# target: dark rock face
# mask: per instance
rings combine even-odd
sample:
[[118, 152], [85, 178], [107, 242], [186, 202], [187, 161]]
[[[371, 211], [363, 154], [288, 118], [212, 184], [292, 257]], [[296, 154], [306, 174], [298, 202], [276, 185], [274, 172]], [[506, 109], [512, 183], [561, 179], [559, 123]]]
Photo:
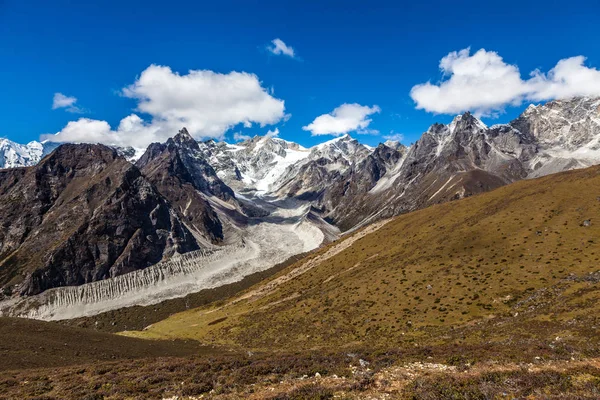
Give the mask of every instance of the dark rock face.
[[456, 117], [450, 125], [433, 124], [410, 149], [402, 148], [394, 149], [381, 144], [366, 160], [352, 166], [342, 179], [329, 186], [320, 203], [328, 212], [326, 216], [343, 230], [349, 229], [365, 220], [387, 217], [425, 207], [429, 205], [465, 197], [495, 188], [526, 177], [528, 172], [525, 165], [537, 148], [531, 138], [520, 134], [509, 126], [501, 126], [490, 129], [469, 113]]
[[145, 153], [136, 164], [142, 172], [156, 187], [161, 194], [166, 197], [173, 206], [179, 216], [190, 229], [214, 243], [220, 243], [224, 238], [222, 224], [217, 214], [207, 200], [205, 196], [214, 196], [224, 201], [235, 201], [234, 191], [219, 179], [214, 170], [205, 159], [197, 143], [184, 128], [180, 133], [163, 144], [157, 143], [151, 144]]
[[114, 150], [102, 145], [77, 145], [67, 144], [61, 146], [35, 167], [0, 171], [0, 286], [17, 285], [21, 294], [33, 295], [56, 286], [76, 285], [112, 277], [152, 265], [177, 252], [182, 253], [199, 248], [197, 242], [166, 200], [141, 173]]
[[[366, 196], [369, 191], [376, 185], [378, 181], [396, 165], [400, 161], [407, 151], [407, 147], [401, 146], [395, 148], [389, 147], [384, 144], [380, 144], [369, 156], [355, 164], [349, 169], [324, 192], [319, 204], [330, 210], [337, 209], [351, 211], [354, 207], [354, 202], [359, 198]], [[340, 223], [339, 219], [334, 212], [329, 215], [333, 222]]]
[[[206, 161], [197, 141], [193, 139], [184, 127], [175, 137], [171, 138], [164, 144], [154, 143], [150, 145], [144, 155], [140, 158], [136, 164], [141, 170], [151, 173], [146, 175], [152, 175], [152, 171], [163, 167], [167, 167], [170, 174], [180, 177], [182, 181], [186, 182], [194, 186], [198, 190], [206, 194], [215, 196], [225, 201], [235, 198], [233, 190], [226, 185], [217, 175], [212, 166]], [[168, 157], [169, 161], [168, 167], [161, 161]], [[158, 163], [156, 160], [162, 160]]]

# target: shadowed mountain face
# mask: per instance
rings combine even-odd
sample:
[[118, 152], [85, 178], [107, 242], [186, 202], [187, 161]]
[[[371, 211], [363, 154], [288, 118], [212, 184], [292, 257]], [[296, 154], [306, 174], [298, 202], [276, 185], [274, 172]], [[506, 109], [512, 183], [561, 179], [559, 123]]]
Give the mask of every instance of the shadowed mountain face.
[[[367, 158], [367, 164], [359, 162], [324, 188], [317, 198], [317, 202], [329, 219], [344, 231], [360, 224], [483, 192], [519, 180], [592, 165], [600, 162], [600, 99], [578, 98], [566, 101], [555, 101], [539, 106], [530, 106], [520, 117], [509, 124], [488, 127], [468, 112], [455, 118], [449, 125], [433, 124], [410, 149], [392, 149], [381, 152], [383, 144]], [[388, 157], [394, 150], [400, 152], [400, 156]], [[382, 169], [373, 165], [386, 165]]]
[[0, 171], [0, 222], [0, 283], [9, 291], [16, 290], [22, 294], [36, 294], [53, 287], [82, 284], [112, 277], [152, 265], [177, 252], [181, 253], [197, 249], [198, 245], [193, 236], [164, 199], [141, 173], [114, 150], [102, 145], [75, 145], [65, 144], [33, 167]]
[[206, 161], [198, 145], [185, 128], [164, 144], [157, 143], [151, 144], [145, 153], [136, 164], [142, 172], [156, 187], [160, 193], [168, 199], [180, 217], [191, 230], [198, 235], [213, 243], [219, 243], [224, 239], [222, 222], [206, 197], [214, 197], [226, 202], [235, 202], [234, 192], [218, 178], [213, 168]]

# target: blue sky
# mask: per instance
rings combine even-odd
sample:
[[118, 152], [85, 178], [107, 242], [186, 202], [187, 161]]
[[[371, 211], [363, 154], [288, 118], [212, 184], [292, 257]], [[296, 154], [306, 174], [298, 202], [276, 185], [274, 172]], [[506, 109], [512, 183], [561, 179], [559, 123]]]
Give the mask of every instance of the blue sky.
[[[477, 109], [487, 124], [506, 122], [518, 115], [532, 99], [546, 99], [580, 92], [581, 86], [549, 90], [550, 82], [528, 82], [530, 72], [537, 69], [547, 74], [560, 60], [582, 55], [591, 80], [596, 80], [595, 68], [600, 68], [600, 34], [597, 28], [600, 9], [598, 1], [556, 1], [452, 2], [342, 1], [179, 1], [103, 1], [99, 2], [0, 0], [0, 116], [0, 135], [21, 143], [37, 139], [43, 134], [60, 132], [69, 122], [84, 118], [107, 122], [114, 131], [122, 119], [135, 112], [147, 125], [154, 118], [166, 116], [172, 105], [140, 84], [128, 98], [121, 90], [134, 83], [151, 64], [170, 67], [172, 75], [187, 75], [189, 70], [209, 70], [224, 76], [232, 71], [254, 73], [268, 97], [285, 102], [285, 116], [276, 110], [272, 116], [256, 116], [263, 109], [250, 111], [251, 128], [239, 124], [224, 130], [219, 123], [197, 129], [196, 136], [216, 135], [221, 129], [228, 140], [236, 132], [242, 135], [264, 134], [277, 128], [280, 136], [308, 146], [334, 136], [313, 136], [306, 128], [317, 118], [348, 102], [380, 110], [362, 118], [371, 119], [364, 130], [371, 134], [350, 133], [364, 143], [376, 144], [391, 132], [402, 134], [406, 144], [415, 141], [432, 122], [449, 122], [457, 109]], [[470, 53], [458, 53], [453, 59], [467, 60], [483, 47], [481, 57], [487, 64], [495, 52], [507, 66], [517, 66], [524, 83], [516, 83], [509, 93], [493, 94], [506, 99], [499, 105], [468, 100], [489, 86], [461, 87], [460, 82], [441, 93], [424, 91], [419, 98], [425, 109], [418, 109], [411, 88], [429, 81], [435, 86], [452, 78], [452, 71], [440, 72], [440, 60], [450, 54], [470, 47]], [[295, 50], [295, 57], [273, 54], [266, 48], [278, 37]], [[66, 107], [52, 108], [55, 92], [77, 98], [75, 114]], [[145, 111], [140, 106], [140, 96], [148, 95], [151, 101]], [[566, 74], [582, 76], [576, 61]], [[211, 118], [213, 111], [190, 118]], [[511, 85], [499, 80], [500, 89]], [[453, 102], [457, 92], [462, 101]], [[261, 127], [257, 121], [271, 121]]]

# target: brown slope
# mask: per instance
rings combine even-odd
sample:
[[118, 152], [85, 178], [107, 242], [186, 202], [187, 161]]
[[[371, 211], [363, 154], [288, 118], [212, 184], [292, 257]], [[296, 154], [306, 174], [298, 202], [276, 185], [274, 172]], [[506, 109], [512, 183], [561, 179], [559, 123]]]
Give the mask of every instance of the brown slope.
[[[262, 348], [306, 348], [354, 345], [385, 346], [436, 344], [441, 342], [478, 343], [493, 341], [526, 343], [534, 339], [556, 346], [572, 346], [571, 351], [588, 351], [598, 345], [594, 331], [600, 306], [600, 278], [596, 277], [600, 255], [599, 194], [595, 188], [600, 187], [600, 166], [512, 184], [487, 193], [454, 202], [434, 206], [398, 217], [390, 222], [361, 237], [364, 231], [334, 243], [302, 262], [293, 265], [277, 277], [226, 303], [178, 314], [136, 335], [156, 337], [188, 337], [216, 343], [229, 343]], [[591, 218], [591, 225], [582, 223]]]
[[0, 335], [2, 339], [0, 343], [0, 371], [13, 370], [28, 368], [54, 367], [124, 359], [191, 355], [212, 352], [210, 348], [200, 347], [197, 342], [171, 341], [148, 341], [130, 338], [78, 328], [64, 326], [57, 323], [15, 318], [0, 318]]
[[168, 203], [142, 175], [138, 169], [108, 147], [100, 145], [75, 145], [68, 144], [60, 147], [34, 167], [0, 171], [0, 219], [2, 226], [0, 230], [0, 283], [8, 294], [17, 291], [23, 294], [36, 294], [52, 287], [81, 284], [111, 277], [147, 267], [176, 252], [185, 252], [198, 248], [192, 235], [175, 216]]

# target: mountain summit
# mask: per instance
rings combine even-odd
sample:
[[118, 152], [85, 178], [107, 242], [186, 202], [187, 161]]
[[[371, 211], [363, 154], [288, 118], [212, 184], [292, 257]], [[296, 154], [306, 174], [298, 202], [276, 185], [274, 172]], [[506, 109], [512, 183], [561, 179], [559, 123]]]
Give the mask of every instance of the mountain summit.
[[[0, 235], [0, 265], [4, 266], [0, 284], [33, 295], [52, 287], [94, 282], [141, 270], [180, 253], [201, 249], [201, 257], [215, 252], [214, 267], [196, 270], [196, 253], [190, 255], [190, 282], [185, 286], [162, 270], [150, 279], [141, 275], [130, 278], [154, 296], [163, 288], [162, 296], [172, 296], [173, 291], [219, 285], [284, 261], [287, 257], [311, 250], [340, 236], [339, 231], [351, 231], [381, 219], [492, 190], [516, 181], [600, 163], [600, 99], [577, 98], [528, 107], [519, 118], [509, 123], [488, 127], [469, 112], [455, 117], [450, 124], [432, 124], [410, 148], [391, 141], [371, 149], [347, 134], [309, 148], [270, 135], [254, 137], [236, 144], [195, 140], [185, 128], [163, 143], [152, 143], [134, 166], [121, 156], [122, 151], [99, 145], [63, 145], [33, 167], [2, 170], [0, 215], [6, 228]], [[56, 306], [57, 314], [73, 295], [65, 290]], [[99, 228], [101, 216], [116, 221]], [[107, 295], [104, 287], [91, 285], [91, 289]], [[72, 255], [75, 247], [87, 249], [80, 254]], [[128, 302], [139, 301], [131, 291]], [[92, 303], [98, 293], [90, 291]]]

